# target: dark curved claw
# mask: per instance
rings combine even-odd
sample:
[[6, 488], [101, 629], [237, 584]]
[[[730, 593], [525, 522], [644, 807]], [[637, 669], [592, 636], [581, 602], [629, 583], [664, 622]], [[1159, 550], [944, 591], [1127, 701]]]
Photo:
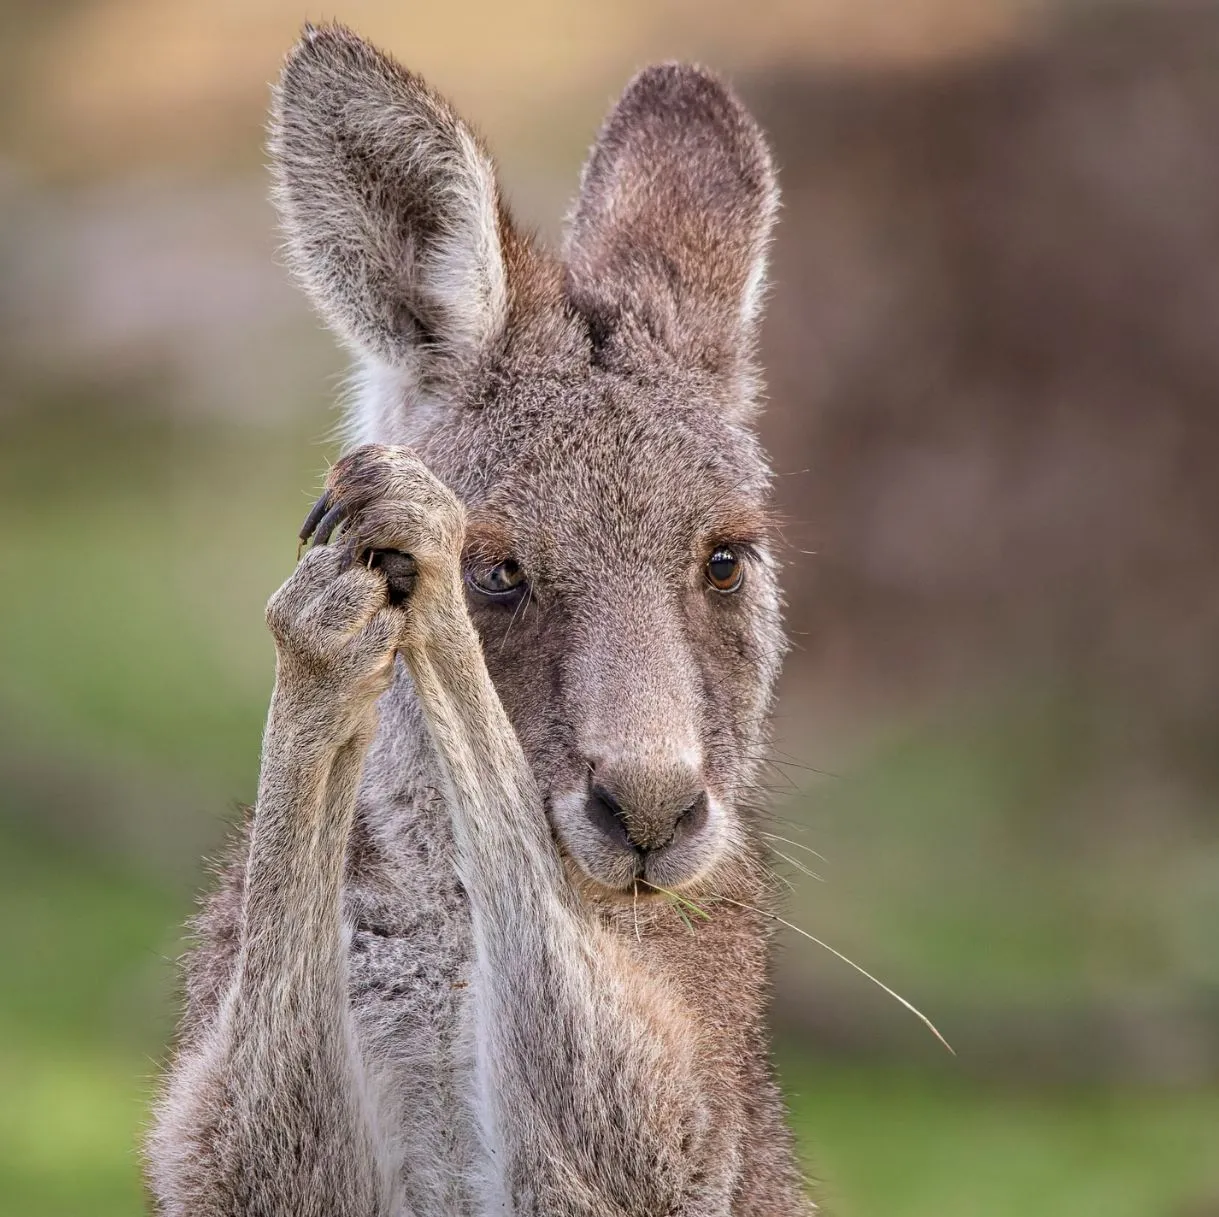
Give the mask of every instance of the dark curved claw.
[[348, 515], [348, 508], [346, 504], [340, 501], [330, 508], [323, 516], [317, 525], [313, 540], [315, 545], [325, 545], [329, 542], [334, 531]]
[[306, 517], [298, 535], [302, 545], [308, 542], [329, 508], [331, 495], [329, 490], [326, 490], [313, 506]]
[[[346, 571], [358, 560], [366, 563], [370, 569], [379, 570], [386, 579], [390, 604], [400, 605], [405, 603], [414, 587], [417, 573], [417, 566], [412, 556], [401, 551], [388, 549], [362, 549], [357, 538], [349, 534], [344, 540], [339, 566], [340, 571]], [[346, 502], [337, 498], [333, 490], [327, 489], [311, 508], [298, 534], [302, 548], [312, 540], [313, 545], [327, 545], [338, 527], [352, 515], [351, 510]]]

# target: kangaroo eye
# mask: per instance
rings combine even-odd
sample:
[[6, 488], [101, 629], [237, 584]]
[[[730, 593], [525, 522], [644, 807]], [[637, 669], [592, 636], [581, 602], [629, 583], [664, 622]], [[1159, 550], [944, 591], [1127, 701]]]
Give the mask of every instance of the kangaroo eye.
[[489, 597], [498, 598], [505, 598], [522, 589], [526, 581], [525, 572], [515, 560], [508, 559], [485, 571], [470, 574], [469, 580], [476, 590]]
[[737, 591], [743, 582], [744, 566], [735, 550], [727, 546], [720, 546], [712, 553], [705, 566], [706, 577], [711, 586], [719, 592], [728, 593]]

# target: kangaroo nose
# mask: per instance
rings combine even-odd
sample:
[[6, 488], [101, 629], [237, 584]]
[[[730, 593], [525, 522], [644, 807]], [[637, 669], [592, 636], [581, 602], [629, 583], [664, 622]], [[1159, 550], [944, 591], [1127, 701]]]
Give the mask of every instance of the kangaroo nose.
[[708, 798], [705, 791], [671, 800], [652, 801], [650, 806], [640, 806], [637, 801], [629, 801], [607, 784], [594, 783], [586, 805], [588, 817], [604, 836], [618, 845], [632, 848], [642, 855], [674, 842], [688, 838], [701, 830], [708, 820], [709, 808]]

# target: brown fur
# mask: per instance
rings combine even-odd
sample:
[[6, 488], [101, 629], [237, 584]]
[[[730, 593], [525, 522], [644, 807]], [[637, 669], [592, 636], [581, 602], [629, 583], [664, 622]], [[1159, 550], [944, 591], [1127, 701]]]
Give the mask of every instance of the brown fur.
[[[149, 1148], [151, 1189], [165, 1214], [592, 1214], [777, 1215], [808, 1211], [770, 1064], [766, 1028], [769, 890], [750, 803], [783, 643], [766, 505], [770, 472], [747, 422], [754, 386], [751, 351], [776, 188], [763, 138], [738, 102], [706, 72], [673, 64], [643, 72], [611, 115], [586, 169], [565, 263], [550, 258], [511, 228], [483, 148], [425, 85], [348, 32], [310, 29], [285, 66], [272, 134], [277, 187], [295, 267], [329, 323], [359, 352], [364, 375], [351, 430], [364, 441], [332, 470], [328, 494], [348, 511], [337, 545], [315, 545], [267, 610], [280, 658], [250, 839], [199, 923], [201, 943], [188, 962], [188, 1012]], [[509, 556], [527, 572], [530, 590], [512, 605], [488, 600], [468, 582]], [[745, 582], [728, 596], [709, 586], [704, 563], [725, 543], [739, 551]], [[369, 554], [409, 552], [417, 571], [404, 609]], [[707, 904], [693, 933], [658, 886]]]

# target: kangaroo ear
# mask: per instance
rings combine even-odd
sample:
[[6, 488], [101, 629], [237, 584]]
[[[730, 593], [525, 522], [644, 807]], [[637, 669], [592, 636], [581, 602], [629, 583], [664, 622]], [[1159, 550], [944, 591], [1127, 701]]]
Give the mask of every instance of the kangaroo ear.
[[647, 68], [631, 82], [607, 119], [585, 167], [568, 237], [568, 293], [575, 307], [586, 316], [595, 338], [605, 340], [625, 321], [639, 323], [674, 354], [717, 371], [731, 373], [748, 355], [759, 317], [764, 284], [766, 247], [779, 199], [773, 164], [760, 129], [739, 101], [714, 77], [693, 65], [667, 64]]
[[504, 327], [508, 304], [502, 233], [507, 227], [491, 160], [467, 126], [421, 80], [341, 26], [309, 27], [287, 58], [274, 97], [270, 138], [275, 200], [286, 232], [289, 262], [329, 325], [377, 372], [387, 366], [417, 390], [437, 389], [467, 368]]

